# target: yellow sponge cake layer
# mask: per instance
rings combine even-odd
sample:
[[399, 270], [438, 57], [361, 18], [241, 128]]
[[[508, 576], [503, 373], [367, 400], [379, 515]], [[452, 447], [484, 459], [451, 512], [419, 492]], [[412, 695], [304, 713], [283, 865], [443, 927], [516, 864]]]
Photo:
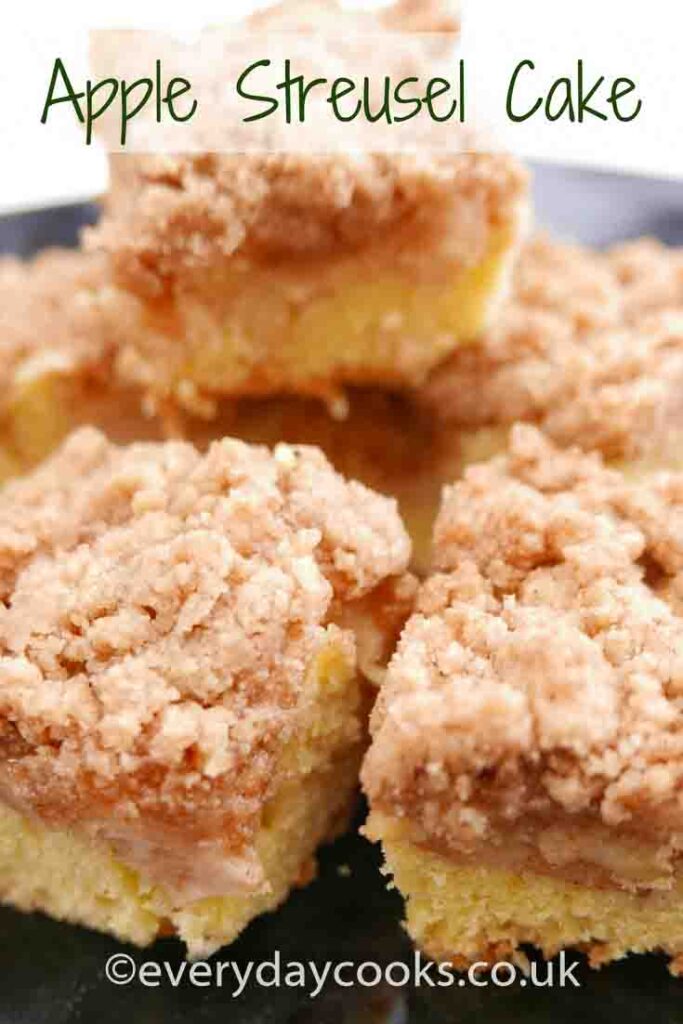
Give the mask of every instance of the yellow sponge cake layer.
[[138, 945], [146, 945], [162, 934], [176, 933], [186, 944], [191, 956], [203, 956], [234, 938], [254, 916], [277, 907], [295, 885], [306, 883], [315, 873], [315, 849], [345, 825], [356, 785], [364, 731], [365, 700], [359, 678], [341, 649], [330, 648], [319, 656], [309, 672], [307, 685], [310, 704], [306, 732], [284, 751], [278, 770], [288, 777], [265, 806], [254, 845], [265, 876], [262, 891], [244, 896], [236, 895], [184, 902], [121, 861], [106, 844], [91, 840], [74, 830], [54, 829], [0, 805], [0, 899], [24, 911], [40, 910], [56, 918], [107, 932]]
[[[673, 889], [635, 893], [616, 888], [594, 888], [539, 874], [498, 870], [487, 865], [459, 864], [410, 842], [387, 839], [383, 844], [387, 868], [405, 899], [407, 929], [419, 947], [436, 960], [460, 963], [482, 961], [489, 963], [513, 953], [521, 944], [534, 945], [550, 958], [565, 947], [585, 948], [594, 966], [635, 952], [662, 951], [676, 958], [683, 949], [683, 882], [677, 881]], [[373, 838], [380, 839], [383, 831], [381, 816], [369, 828]]]
[[513, 246], [509, 232], [500, 231], [480, 260], [469, 267], [446, 261], [437, 253], [427, 275], [419, 266], [395, 270], [391, 251], [307, 263], [300, 260], [269, 266], [254, 262], [193, 277], [174, 288], [173, 296], [147, 301], [139, 335], [132, 335], [132, 354], [126, 369], [143, 385], [192, 408], [198, 396], [261, 394], [284, 392], [335, 396], [344, 386], [377, 384], [396, 387], [420, 383], [429, 371], [458, 345], [474, 341], [487, 324], [507, 276]]

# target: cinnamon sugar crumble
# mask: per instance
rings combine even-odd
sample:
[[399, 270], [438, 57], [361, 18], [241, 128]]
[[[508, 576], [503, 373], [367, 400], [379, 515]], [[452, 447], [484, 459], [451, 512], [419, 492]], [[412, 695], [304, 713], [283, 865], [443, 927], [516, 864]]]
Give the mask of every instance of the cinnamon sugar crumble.
[[333, 624], [335, 609], [370, 593], [389, 577], [404, 574], [410, 546], [392, 502], [338, 476], [316, 449], [279, 447], [274, 452], [228, 439], [215, 443], [204, 457], [185, 443], [138, 444], [118, 449], [92, 428], [76, 432], [39, 471], [4, 488], [0, 504], [0, 791], [5, 802], [52, 823], [134, 828], [136, 820], [196, 842], [219, 834], [226, 849], [240, 849], [253, 835], [263, 803], [275, 786], [279, 755], [305, 712], [305, 675], [317, 654], [334, 644], [354, 660], [353, 634]]
[[435, 528], [436, 574], [426, 582], [390, 667], [373, 722], [373, 743], [364, 767], [364, 783], [374, 808], [411, 821], [432, 843], [455, 847], [528, 822], [544, 822], [565, 815], [669, 843], [683, 828], [683, 618], [683, 474], [659, 473], [634, 484], [604, 467], [598, 457], [557, 449], [533, 427], [515, 427], [507, 456], [468, 469], [464, 479], [448, 490]]
[[670, 431], [683, 429], [680, 407], [683, 390], [683, 250], [669, 248], [649, 238], [627, 243], [603, 254], [538, 236], [525, 246], [515, 271], [512, 294], [480, 346], [460, 347], [436, 373], [424, 391], [423, 400], [443, 418], [465, 428], [510, 424], [519, 420], [534, 422], [559, 443], [600, 450], [609, 457], [629, 457], [646, 452]]

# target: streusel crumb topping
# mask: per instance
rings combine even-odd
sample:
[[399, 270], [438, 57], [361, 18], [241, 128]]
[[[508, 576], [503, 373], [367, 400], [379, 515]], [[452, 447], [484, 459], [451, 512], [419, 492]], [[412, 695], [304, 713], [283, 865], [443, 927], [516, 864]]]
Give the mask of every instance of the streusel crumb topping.
[[0, 789], [8, 802], [56, 823], [105, 820], [134, 823], [137, 818], [199, 837], [218, 833], [228, 846], [240, 847], [255, 830], [260, 809], [276, 783], [278, 756], [305, 713], [305, 676], [317, 654], [333, 644], [354, 664], [353, 634], [333, 624], [346, 603], [365, 596], [389, 577], [404, 573], [410, 546], [393, 502], [337, 475], [317, 449], [280, 446], [273, 451], [228, 439], [214, 443], [204, 457], [186, 443], [140, 444], [118, 449], [92, 428], [74, 433], [55, 456], [30, 476], [6, 486], [0, 502]]
[[509, 425], [518, 420], [534, 422], [559, 443], [599, 450], [609, 457], [639, 455], [660, 442], [667, 429], [683, 429], [680, 407], [683, 390], [683, 250], [672, 249], [647, 238], [601, 253], [538, 236], [525, 247], [516, 269], [511, 297], [479, 346], [460, 347], [433, 376], [422, 397], [443, 418], [465, 428], [493, 425]]
[[373, 722], [374, 741], [364, 768], [364, 782], [374, 808], [411, 820], [438, 844], [457, 845], [526, 820], [551, 820], [561, 815], [590, 818], [612, 827], [669, 838], [683, 827], [683, 474], [659, 473], [634, 484], [604, 466], [598, 457], [557, 449], [532, 426], [515, 427], [507, 455], [469, 469], [463, 479], [448, 490], [435, 528], [436, 574], [426, 582], [390, 667]]
[[[424, 154], [201, 154], [167, 155], [125, 154], [111, 158], [113, 182], [101, 223], [85, 236], [89, 247], [111, 254], [117, 274], [134, 290], [155, 292], [165, 282], [190, 271], [220, 264], [238, 253], [260, 259], [333, 255], [378, 241], [384, 232], [398, 226], [406, 234], [409, 225], [428, 238], [444, 218], [444, 210], [456, 207], [459, 199], [477, 212], [485, 230], [511, 221], [526, 188], [526, 173], [513, 159], [498, 155], [476, 154]], [[479, 238], [482, 226], [462, 225]]]

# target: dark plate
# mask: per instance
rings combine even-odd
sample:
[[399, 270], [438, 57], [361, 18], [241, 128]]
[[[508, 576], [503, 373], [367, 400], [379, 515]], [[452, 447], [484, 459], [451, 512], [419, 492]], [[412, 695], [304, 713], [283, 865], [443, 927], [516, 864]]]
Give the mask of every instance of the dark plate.
[[[400, 1024], [475, 1024], [574, 1024], [579, 1018], [590, 1024], [683, 1023], [683, 982], [671, 980], [662, 957], [634, 957], [595, 973], [579, 962], [580, 988], [534, 988], [516, 983], [509, 988], [462, 986], [436, 990], [424, 984], [400, 989], [326, 986], [315, 1000], [310, 989], [261, 987], [251, 983], [240, 998], [233, 997], [230, 972], [223, 987], [196, 988], [185, 980], [176, 988], [167, 980], [153, 989], [136, 982], [117, 988], [104, 977], [105, 962], [112, 954], [126, 952], [137, 962], [169, 963], [174, 970], [183, 962], [180, 944], [168, 939], [143, 952], [125, 947], [106, 937], [45, 919], [0, 908], [0, 1024], [187, 1024], [193, 1022], [244, 1024]], [[212, 962], [230, 960], [244, 970], [249, 962], [271, 961], [277, 949], [283, 966], [289, 961], [374, 961], [383, 966], [397, 959], [411, 965], [414, 954], [400, 927], [401, 904], [397, 894], [387, 891], [380, 874], [377, 851], [352, 834], [322, 853], [319, 878], [306, 889], [295, 893], [280, 911], [254, 922], [238, 941], [215, 956]], [[683, 186], [676, 183], [547, 167], [536, 170], [537, 221], [564, 235], [599, 246], [639, 234], [653, 234], [670, 243], [683, 243]], [[79, 226], [94, 219], [93, 207], [73, 206], [0, 219], [0, 251], [29, 254], [45, 245], [74, 244]]]

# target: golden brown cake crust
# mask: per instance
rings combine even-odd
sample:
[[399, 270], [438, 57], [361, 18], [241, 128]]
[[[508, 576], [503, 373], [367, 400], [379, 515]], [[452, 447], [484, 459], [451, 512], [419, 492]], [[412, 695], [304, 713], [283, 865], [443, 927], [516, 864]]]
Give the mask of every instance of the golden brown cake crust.
[[105, 832], [151, 826], [196, 841], [219, 834], [226, 849], [242, 848], [256, 830], [261, 809], [278, 781], [278, 757], [306, 710], [305, 675], [317, 653], [334, 643], [354, 662], [353, 634], [333, 624], [348, 603], [365, 597], [389, 577], [402, 575], [409, 559], [409, 543], [392, 502], [336, 475], [318, 450], [281, 446], [274, 451], [229, 440], [215, 443], [204, 457], [186, 443], [140, 444], [118, 449], [93, 429], [75, 433], [51, 460], [30, 476], [6, 486], [0, 504], [0, 790], [5, 801], [56, 826], [75, 822]]
[[603, 254], [538, 236], [525, 247], [515, 270], [512, 296], [479, 346], [458, 349], [433, 376], [421, 397], [445, 419], [465, 428], [507, 425], [519, 420], [534, 422], [561, 444], [577, 444], [615, 457], [639, 455], [660, 442], [667, 431], [683, 429], [680, 411], [683, 388], [683, 252], [646, 238], [625, 244]]
[[373, 720], [373, 743], [362, 772], [372, 808], [412, 823], [427, 843], [442, 849], [465, 850], [493, 833], [557, 821], [591, 822], [623, 834], [645, 835], [671, 849], [683, 829], [683, 731], [681, 713], [683, 690], [683, 474], [660, 473], [634, 484], [604, 467], [598, 457], [556, 449], [532, 426], [514, 428], [508, 455], [471, 468], [447, 493], [435, 530], [436, 573], [424, 586], [393, 660]]
[[388, 230], [410, 226], [417, 239], [434, 231], [446, 209], [456, 206], [459, 196], [470, 204], [476, 196], [482, 223], [462, 226], [472, 234], [474, 260], [481, 256], [482, 239], [490, 229], [513, 221], [526, 188], [526, 173], [512, 158], [487, 154], [427, 155], [361, 154], [357, 156], [280, 154], [121, 155], [112, 158], [112, 185], [101, 224], [86, 234], [88, 246], [111, 254], [116, 274], [133, 290], [157, 293], [166, 281], [182, 277], [183, 273], [219, 265], [239, 253], [259, 259], [330, 257], [376, 241]]

